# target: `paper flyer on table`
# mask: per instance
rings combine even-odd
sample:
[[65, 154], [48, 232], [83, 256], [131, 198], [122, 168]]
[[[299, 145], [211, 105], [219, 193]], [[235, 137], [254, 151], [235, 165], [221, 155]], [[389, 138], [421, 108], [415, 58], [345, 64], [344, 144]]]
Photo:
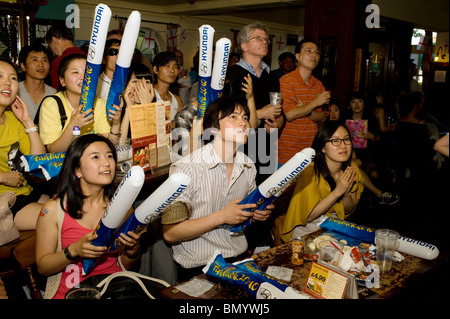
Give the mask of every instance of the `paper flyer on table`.
[[170, 156], [170, 136], [171, 132], [170, 105], [170, 101], [161, 101], [153, 103], [136, 105], [130, 106], [130, 123], [133, 154], [133, 165], [138, 165], [144, 168], [144, 171], [167, 165], [171, 163]]

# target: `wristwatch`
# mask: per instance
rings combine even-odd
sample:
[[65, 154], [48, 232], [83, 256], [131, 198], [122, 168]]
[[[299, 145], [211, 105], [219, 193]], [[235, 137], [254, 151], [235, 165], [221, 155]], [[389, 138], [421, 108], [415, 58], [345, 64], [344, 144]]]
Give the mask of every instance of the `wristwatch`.
[[64, 254], [67, 259], [71, 261], [73, 261], [77, 260], [77, 257], [73, 257], [70, 253], [68, 248], [69, 248], [70, 245], [68, 245], [64, 250]]

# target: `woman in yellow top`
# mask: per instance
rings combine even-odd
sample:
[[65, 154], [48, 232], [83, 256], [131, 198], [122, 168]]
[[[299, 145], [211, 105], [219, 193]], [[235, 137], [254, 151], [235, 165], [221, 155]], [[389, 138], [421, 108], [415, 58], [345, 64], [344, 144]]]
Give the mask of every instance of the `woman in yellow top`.
[[27, 182], [24, 176], [20, 171], [20, 157], [22, 154], [27, 155], [38, 155], [46, 152], [41, 140], [37, 129], [29, 114], [27, 106], [18, 95], [19, 82], [17, 68], [11, 61], [0, 58], [0, 195], [9, 192], [14, 193], [16, 198], [11, 210], [14, 217], [14, 222], [19, 230], [26, 230], [35, 229], [37, 218], [43, 203], [49, 198], [45, 195], [41, 195], [37, 189], [34, 190]]
[[281, 237], [285, 242], [290, 240], [294, 230], [297, 226], [304, 226], [323, 215], [344, 219], [354, 211], [364, 188], [361, 174], [356, 164], [351, 161], [352, 149], [352, 143], [351, 134], [346, 126], [336, 121], [326, 121], [319, 129], [314, 139], [312, 146], [316, 153], [314, 160], [301, 174], [297, 182], [282, 229]]
[[114, 106], [116, 109], [110, 122], [106, 114], [106, 101], [102, 98], [96, 97], [94, 101], [93, 112], [86, 116], [82, 111], [83, 104], [80, 104], [84, 74], [86, 66], [86, 57], [82, 54], [73, 54], [64, 58], [60, 63], [58, 73], [62, 90], [58, 91], [55, 95], [59, 97], [63, 103], [67, 119], [63, 129], [61, 126], [61, 121], [56, 100], [52, 98], [44, 99], [40, 108], [39, 119], [39, 129], [41, 138], [48, 151], [52, 153], [66, 151], [73, 139], [73, 126], [79, 126], [81, 130], [81, 135], [92, 133], [100, 134], [109, 139], [114, 144], [118, 144], [120, 132], [120, 124], [121, 106]]

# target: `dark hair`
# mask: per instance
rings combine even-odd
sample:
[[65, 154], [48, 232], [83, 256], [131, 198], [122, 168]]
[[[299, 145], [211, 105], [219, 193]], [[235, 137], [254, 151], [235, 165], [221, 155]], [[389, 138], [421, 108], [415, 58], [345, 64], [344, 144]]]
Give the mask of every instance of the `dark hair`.
[[[314, 168], [316, 173], [319, 177], [323, 177], [327, 181], [330, 186], [331, 190], [335, 190], [336, 184], [331, 174], [327, 165], [325, 155], [322, 151], [326, 144], [332, 137], [339, 127], [343, 126], [351, 137], [351, 134], [347, 126], [339, 121], [334, 121], [326, 120], [319, 128], [317, 132], [313, 141], [312, 146], [316, 153], [314, 160]], [[351, 165], [352, 157], [350, 153], [350, 156], [348, 160], [342, 164], [342, 170], [344, 171], [347, 167]]]
[[399, 112], [401, 117], [405, 116], [414, 109], [414, 107], [420, 105], [422, 98], [422, 93], [417, 91], [418, 92], [414, 92], [408, 93], [400, 97], [399, 102]]
[[15, 70], [17, 77], [18, 75], [18, 70], [17, 65], [13, 63], [13, 62], [8, 59], [1, 57], [0, 58], [0, 62], [4, 62], [8, 64], [13, 67], [13, 69]]
[[338, 106], [339, 108], [341, 107], [339, 101], [335, 98], [331, 97], [329, 103], [329, 105], [333, 105], [333, 104]]
[[[83, 202], [86, 197], [83, 193], [81, 188], [80, 181], [75, 175], [75, 171], [80, 165], [80, 160], [86, 148], [95, 142], [105, 142], [111, 150], [115, 161], [117, 162], [117, 156], [115, 147], [110, 140], [100, 135], [94, 134], [87, 134], [82, 136], [81, 136], [71, 143], [66, 153], [62, 168], [56, 182], [56, 196], [61, 199], [65, 198], [67, 201], [67, 211], [72, 218], [79, 219], [83, 216], [82, 210]], [[115, 189], [113, 183], [112, 183], [104, 187], [104, 195], [109, 199], [113, 196]], [[61, 208], [65, 211], [64, 203], [61, 200]], [[115, 166], [111, 168], [115, 171]]]
[[47, 32], [45, 37], [46, 41], [47, 44], [51, 43], [52, 39], [52, 37], [54, 37], [58, 39], [63, 39], [68, 40], [73, 42], [73, 35], [72, 31], [63, 24], [59, 25], [56, 25], [51, 27]]
[[[331, 105], [336, 105], [338, 107], [340, 114], [339, 119], [336, 120], [338, 121], [342, 121], [343, 115], [343, 111], [339, 102], [336, 98], [331, 97], [329, 103], [330, 109], [331, 107]], [[330, 110], [331, 112], [331, 109]]]
[[[222, 96], [209, 104], [205, 111], [203, 119], [203, 130], [205, 131], [212, 128], [220, 129], [219, 119], [220, 120], [230, 115], [235, 111], [236, 107], [242, 108], [245, 114], [249, 117], [250, 115], [250, 111], [247, 105], [239, 103], [237, 99], [233, 97], [226, 96]], [[208, 141], [209, 142], [213, 141], [212, 140]]]
[[[58, 76], [59, 78], [63, 78], [65, 73], [66, 72], [69, 65], [73, 60], [82, 59], [86, 60], [87, 59], [86, 55], [85, 55], [81, 53], [73, 53], [75, 54], [71, 54], [63, 58], [60, 63], [58, 69]], [[63, 89], [60, 83], [59, 88], [59, 89]]]
[[152, 82], [152, 75], [150, 69], [145, 65], [141, 63], [132, 63], [129, 69], [126, 82], [125, 87], [127, 86], [130, 80], [132, 75], [134, 74], [137, 79], [141, 79], [143, 78]]
[[121, 40], [114, 38], [112, 39], [110, 39], [106, 40], [104, 50], [103, 57], [106, 57], [109, 49], [114, 45], [119, 45], [120, 47], [121, 41]]
[[38, 52], [36, 53], [42, 52], [47, 55], [48, 59], [50, 56], [48, 50], [45, 46], [39, 43], [33, 43], [33, 44], [25, 46], [22, 48], [19, 54], [19, 66], [21, 62], [22, 63], [26, 66], [26, 61], [28, 57], [31, 52]]
[[313, 40], [308, 38], [304, 38], [306, 39], [303, 39], [297, 43], [295, 49], [295, 53], [300, 53], [300, 52], [302, 48], [303, 44], [308, 43], [313, 43], [317, 46], [319, 45]]
[[167, 65], [168, 63], [172, 61], [176, 61], [178, 65], [178, 61], [174, 52], [164, 51], [159, 53], [154, 57], [152, 64], [155, 68], [156, 67], [158, 71], [159, 69], [160, 68], [158, 67]]
[[348, 97], [347, 108], [347, 113], [345, 117], [346, 118], [352, 118], [353, 114], [353, 110], [352, 112], [350, 105], [350, 102], [355, 99], [362, 100], [364, 101], [364, 107], [362, 116], [366, 119], [370, 117], [370, 108], [367, 102], [367, 99], [365, 95], [362, 91], [355, 91], [350, 93]]
[[285, 52], [281, 53], [278, 57], [278, 61], [281, 61], [282, 62], [288, 58], [291, 58], [293, 61], [294, 63], [296, 60], [296, 58], [294, 54], [290, 52]]
[[112, 36], [118, 35], [118, 36], [122, 37], [124, 32], [122, 30], [118, 29], [116, 29], [109, 31], [107, 34], [107, 38], [111, 37]]

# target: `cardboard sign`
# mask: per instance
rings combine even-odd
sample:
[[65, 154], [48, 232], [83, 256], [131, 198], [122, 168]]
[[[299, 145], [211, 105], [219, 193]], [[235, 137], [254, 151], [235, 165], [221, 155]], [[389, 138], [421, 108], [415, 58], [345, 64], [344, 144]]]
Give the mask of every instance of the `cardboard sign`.
[[309, 294], [316, 298], [323, 299], [343, 299], [346, 289], [348, 281], [346, 276], [336, 271], [325, 265], [313, 262], [305, 285], [304, 291]]

